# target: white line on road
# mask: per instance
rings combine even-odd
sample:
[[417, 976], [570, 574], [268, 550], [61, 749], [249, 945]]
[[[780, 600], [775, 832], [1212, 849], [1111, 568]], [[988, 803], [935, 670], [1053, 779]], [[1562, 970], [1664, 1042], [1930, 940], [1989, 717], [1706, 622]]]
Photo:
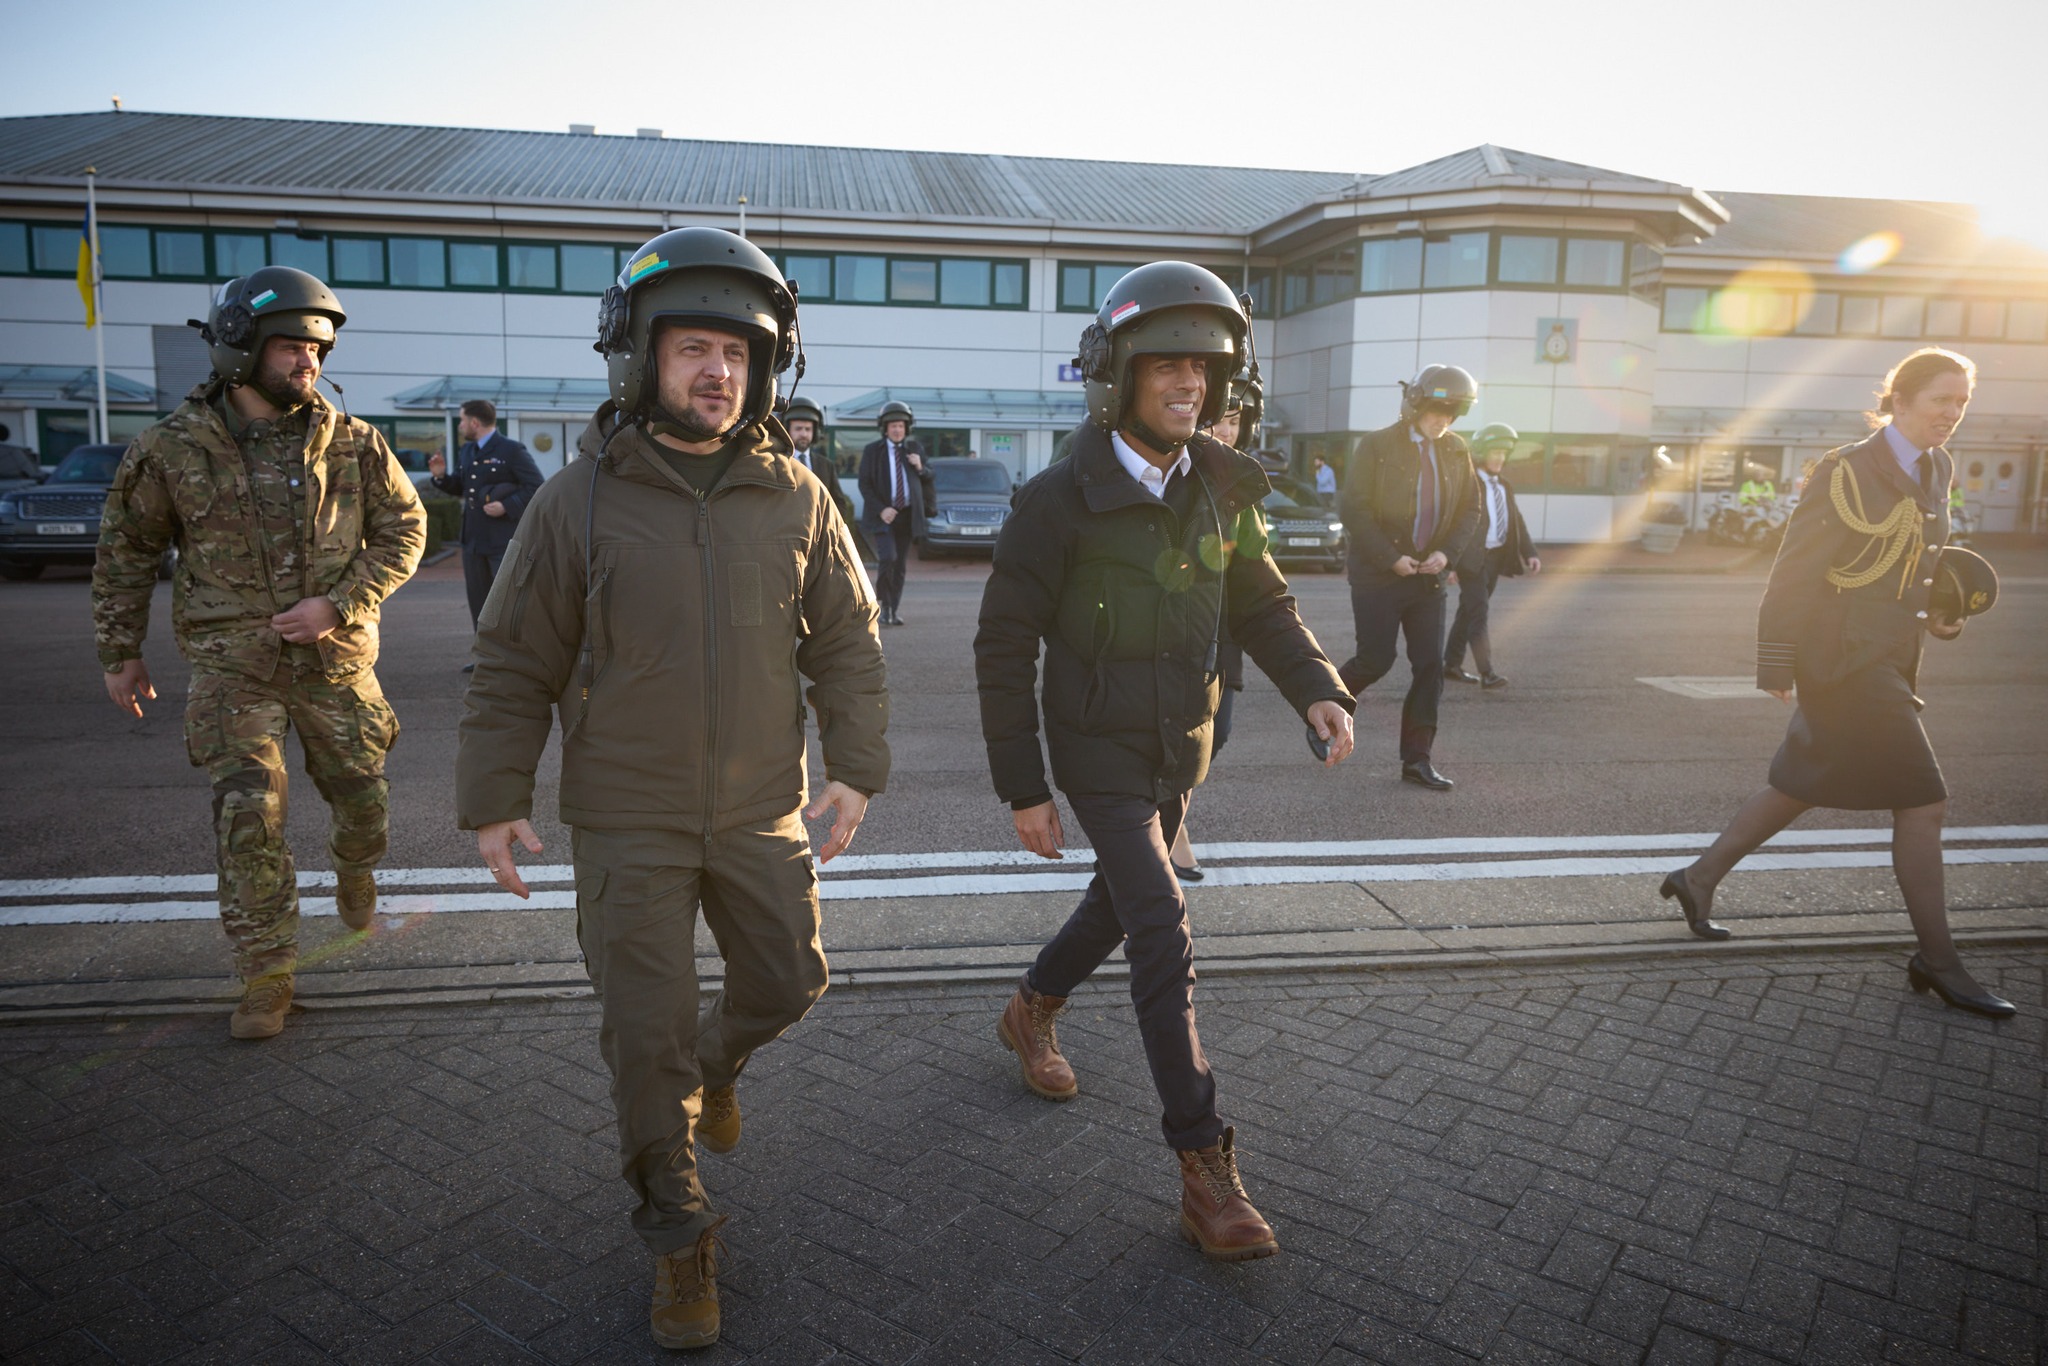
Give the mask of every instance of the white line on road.
[[[1716, 836], [1712, 832], [1645, 835], [1530, 837], [1486, 836], [1396, 840], [1202, 843], [1195, 846], [1197, 857], [1208, 861], [1333, 858], [1386, 858], [1483, 854], [1582, 854], [1704, 849]], [[0, 899], [88, 896], [112, 897], [212, 893], [216, 885], [213, 874], [0, 880]], [[1045, 866], [1045, 860], [1019, 849], [841, 856], [819, 874], [828, 881], [848, 874], [926, 870]], [[490, 875], [479, 865], [440, 868], [379, 869], [379, 888], [491, 885]], [[1888, 845], [1893, 835], [1889, 828], [1787, 830], [1768, 842], [1766, 848]], [[1950, 843], [2048, 839], [2048, 825], [1954, 827], [1943, 833]], [[523, 879], [534, 886], [573, 882], [571, 865], [550, 864], [521, 867]], [[301, 889], [330, 889], [336, 882], [332, 871], [306, 871], [297, 876]], [[1093, 866], [1092, 850], [1069, 850], [1067, 865]]]
[[[1255, 886], [1346, 883], [1443, 882], [1582, 876], [1648, 876], [1670, 870], [1668, 857], [1568, 857], [1473, 862], [1282, 865], [1211, 867], [1203, 886]], [[822, 882], [819, 891], [822, 900], [891, 900], [1078, 891], [1087, 885], [1093, 873], [1077, 871], [855, 879]], [[144, 901], [0, 906], [0, 926], [125, 923], [210, 919], [219, 913], [213, 901]], [[389, 915], [491, 911], [556, 910], [574, 907], [574, 891], [539, 891], [524, 901], [503, 892], [385, 896], [379, 906]], [[1824, 850], [1799, 853], [1757, 853], [1742, 862], [1745, 871], [1791, 871], [1886, 867], [1890, 862], [1889, 850]], [[1946, 850], [1945, 861], [1952, 865], [2048, 863], [2048, 846]], [[301, 914], [330, 917], [336, 913], [331, 896], [302, 900]]]

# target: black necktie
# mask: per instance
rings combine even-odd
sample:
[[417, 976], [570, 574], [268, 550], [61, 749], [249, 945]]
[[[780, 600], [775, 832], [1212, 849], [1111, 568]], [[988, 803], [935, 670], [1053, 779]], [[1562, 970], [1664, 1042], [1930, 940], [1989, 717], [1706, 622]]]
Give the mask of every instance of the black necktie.
[[888, 449], [893, 473], [893, 506], [900, 510], [908, 507], [909, 502], [904, 464], [899, 448], [891, 442]]
[[1935, 463], [1932, 450], [1922, 453], [1919, 462], [1919, 482], [1925, 501], [1932, 506], [1937, 500], [1937, 491], [1935, 487]]

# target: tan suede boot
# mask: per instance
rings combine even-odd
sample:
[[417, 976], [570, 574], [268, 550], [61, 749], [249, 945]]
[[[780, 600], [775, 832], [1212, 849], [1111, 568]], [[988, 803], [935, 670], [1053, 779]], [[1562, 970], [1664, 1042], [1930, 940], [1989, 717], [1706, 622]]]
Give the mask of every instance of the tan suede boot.
[[231, 1017], [231, 1037], [241, 1040], [258, 1040], [272, 1038], [280, 1033], [293, 996], [293, 977], [290, 971], [265, 975], [245, 983], [243, 998]]
[[739, 1142], [742, 1124], [734, 1085], [705, 1091], [701, 1113], [695, 1129], [696, 1141], [714, 1153], [725, 1154], [733, 1150]]
[[375, 915], [377, 900], [377, 888], [372, 871], [353, 874], [338, 874], [336, 901], [338, 912], [345, 926], [352, 931], [362, 931], [370, 925]]
[[1079, 1092], [1074, 1072], [1059, 1050], [1053, 1018], [1066, 1003], [1066, 998], [1042, 995], [1021, 984], [999, 1019], [998, 1038], [1018, 1057], [1024, 1081], [1038, 1095], [1056, 1101], [1069, 1100]]
[[656, 1343], [666, 1348], [690, 1348], [710, 1346], [718, 1341], [720, 1330], [719, 1305], [715, 1279], [723, 1246], [716, 1233], [726, 1220], [722, 1216], [701, 1234], [695, 1245], [655, 1256], [655, 1278], [650, 1311], [650, 1331]]
[[1219, 1143], [1204, 1149], [1178, 1152], [1183, 1178], [1182, 1228], [1185, 1239], [1213, 1259], [1228, 1261], [1256, 1259], [1276, 1254], [1279, 1248], [1271, 1227], [1251, 1204], [1237, 1170], [1233, 1128], [1226, 1127]]

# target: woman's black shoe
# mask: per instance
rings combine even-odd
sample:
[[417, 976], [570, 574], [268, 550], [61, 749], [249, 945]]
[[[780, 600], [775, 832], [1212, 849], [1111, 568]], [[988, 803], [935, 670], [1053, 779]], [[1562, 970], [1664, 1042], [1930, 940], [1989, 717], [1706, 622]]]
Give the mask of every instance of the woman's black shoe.
[[1727, 928], [1701, 916], [1685, 877], [1685, 870], [1681, 869], [1667, 875], [1660, 889], [1660, 898], [1677, 899], [1685, 916], [1688, 926], [1696, 936], [1710, 940], [1723, 940], [1732, 936]]
[[1910, 987], [1917, 992], [1934, 991], [1947, 1005], [1994, 1018], [2006, 1018], [2018, 1013], [2014, 1004], [1984, 989], [1961, 968], [1950, 970], [1950, 976], [1962, 978], [1961, 983], [1945, 983], [1940, 975], [1926, 965], [1917, 952], [1909, 961], [1907, 968]]
[[1480, 678], [1460, 667], [1447, 667], [1443, 675], [1447, 680], [1461, 683], [1476, 684], [1480, 682]]
[[1205, 875], [1202, 869], [1198, 866], [1184, 866], [1173, 862], [1172, 867], [1177, 878], [1184, 882], [1198, 882], [1203, 880]]

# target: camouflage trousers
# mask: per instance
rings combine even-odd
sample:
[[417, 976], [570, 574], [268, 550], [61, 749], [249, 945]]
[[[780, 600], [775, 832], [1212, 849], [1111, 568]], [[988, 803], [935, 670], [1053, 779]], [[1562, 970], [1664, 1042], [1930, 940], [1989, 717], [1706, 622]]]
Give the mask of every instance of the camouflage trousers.
[[371, 670], [337, 682], [315, 668], [284, 662], [267, 681], [197, 669], [193, 674], [185, 721], [187, 748], [193, 765], [206, 768], [212, 787], [220, 914], [243, 980], [292, 968], [297, 956], [298, 898], [295, 863], [285, 835], [287, 807], [284, 751], [287, 729], [297, 730], [304, 751], [306, 772], [331, 809], [329, 848], [337, 872], [370, 871], [387, 851], [388, 784], [384, 776], [385, 755], [397, 737], [398, 723]]

